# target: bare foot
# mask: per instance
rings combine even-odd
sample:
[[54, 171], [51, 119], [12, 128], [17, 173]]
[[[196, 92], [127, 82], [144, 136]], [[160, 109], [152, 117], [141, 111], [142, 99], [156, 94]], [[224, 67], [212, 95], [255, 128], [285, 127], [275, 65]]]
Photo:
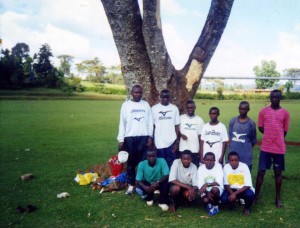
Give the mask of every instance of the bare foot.
[[176, 212], [176, 207], [175, 203], [171, 201], [169, 205], [169, 211], [172, 213]]
[[243, 212], [244, 215], [246, 216], [250, 215], [250, 210], [248, 209], [244, 209]]
[[258, 202], [258, 196], [255, 196], [253, 203], [253, 205], [257, 204]]
[[275, 204], [277, 208], [282, 208], [283, 206], [283, 202], [282, 204], [281, 200], [275, 200]]

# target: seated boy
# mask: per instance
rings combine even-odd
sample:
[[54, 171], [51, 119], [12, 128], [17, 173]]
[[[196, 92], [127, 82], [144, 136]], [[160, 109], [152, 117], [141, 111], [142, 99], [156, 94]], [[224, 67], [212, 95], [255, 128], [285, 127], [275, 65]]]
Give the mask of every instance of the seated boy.
[[252, 185], [252, 181], [250, 171], [248, 167], [245, 163], [239, 161], [239, 157], [238, 153], [233, 151], [228, 154], [228, 161], [229, 163], [225, 165], [223, 169], [224, 175], [224, 185], [225, 189], [221, 197], [222, 203], [230, 203], [233, 209], [237, 198], [244, 198], [245, 202], [243, 213], [245, 215], [250, 215], [250, 208], [253, 202], [255, 196], [254, 191], [255, 191]]
[[181, 198], [187, 199], [189, 202], [194, 200], [197, 189], [196, 183], [197, 179], [196, 177], [197, 173], [197, 169], [196, 165], [192, 163], [192, 152], [188, 150], [184, 150], [181, 154], [181, 158], [174, 161], [171, 167], [169, 178], [169, 183], [171, 183], [170, 192], [171, 201], [170, 204], [170, 211], [175, 212], [179, 202]]
[[223, 172], [221, 164], [215, 161], [215, 155], [211, 152], [207, 152], [205, 155], [203, 160], [205, 165], [201, 165], [198, 170], [197, 176], [199, 192], [201, 196], [202, 201], [206, 208], [209, 216], [213, 216], [217, 214], [219, 210], [218, 207], [218, 202], [223, 191]]
[[163, 211], [167, 211], [169, 209], [168, 205], [168, 201], [169, 183], [168, 185], [169, 168], [164, 158], [157, 158], [157, 154], [156, 151], [146, 151], [146, 160], [140, 162], [138, 166], [136, 178], [137, 184], [137, 191], [141, 191], [145, 194], [145, 199], [149, 207], [153, 205], [154, 193], [155, 189], [160, 191], [159, 206]]

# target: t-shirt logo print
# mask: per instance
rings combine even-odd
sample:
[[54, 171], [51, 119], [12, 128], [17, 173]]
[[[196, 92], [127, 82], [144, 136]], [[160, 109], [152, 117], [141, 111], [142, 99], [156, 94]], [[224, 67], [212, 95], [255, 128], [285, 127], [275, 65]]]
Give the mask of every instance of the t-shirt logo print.
[[211, 142], [207, 141], [204, 143], [207, 143], [210, 147], [211, 148], [212, 148], [214, 144], [219, 142], [221, 141]]
[[134, 119], [138, 121], [139, 121], [143, 118], [145, 117], [135, 117]]
[[166, 116], [166, 113], [170, 112], [172, 111], [165, 111], [165, 112], [161, 111], [158, 113], [160, 113], [164, 116]]
[[161, 120], [171, 120], [172, 118], [172, 116], [169, 116], [165, 115], [169, 112], [173, 112], [170, 110], [168, 111], [161, 111], [157, 113], [161, 114], [158, 119]]
[[186, 125], [190, 128], [194, 125], [196, 124], [190, 124], [186, 123], [185, 125]]
[[240, 139], [241, 136], [244, 136], [248, 134], [239, 134], [236, 132], [232, 132], [234, 136], [232, 139], [232, 141], [240, 142], [245, 143], [245, 140], [244, 139]]

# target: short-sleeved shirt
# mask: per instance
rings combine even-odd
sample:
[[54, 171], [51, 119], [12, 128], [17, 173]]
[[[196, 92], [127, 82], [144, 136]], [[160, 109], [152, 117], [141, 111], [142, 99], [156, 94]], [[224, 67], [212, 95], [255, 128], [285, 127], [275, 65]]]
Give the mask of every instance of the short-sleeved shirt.
[[208, 152], [213, 152], [215, 155], [216, 162], [220, 159], [222, 153], [223, 143], [228, 141], [228, 136], [226, 128], [224, 124], [220, 122], [216, 125], [212, 125], [209, 123], [204, 124], [203, 129], [201, 135], [201, 140], [203, 140], [204, 141], [203, 146], [203, 157]]
[[184, 140], [180, 137], [179, 151], [189, 150], [193, 153], [199, 153], [199, 135], [201, 135], [202, 130], [204, 123], [202, 119], [198, 116], [195, 115], [191, 117], [186, 114], [180, 116], [180, 133], [181, 133], [187, 136], [188, 140]]
[[167, 105], [166, 106], [159, 103], [159, 104], [154, 105], [152, 108], [153, 124], [155, 125], [154, 138], [156, 148], [159, 149], [167, 148], [173, 144], [177, 137], [175, 129], [175, 126], [180, 124], [179, 110], [178, 109], [175, 105], [171, 104]]
[[[224, 187], [223, 184], [223, 173], [222, 166], [217, 162], [215, 162], [215, 164], [213, 168], [212, 169], [208, 169], [207, 170], [206, 165], [202, 165], [198, 168], [197, 177], [197, 185], [199, 189], [205, 184], [207, 183], [211, 183], [216, 182], [219, 184], [219, 188], [222, 194], [222, 192]], [[209, 190], [211, 189], [206, 189]]]
[[136, 180], [139, 181], [146, 181], [152, 184], [153, 183], [159, 180], [164, 176], [169, 175], [169, 168], [164, 158], [158, 158], [156, 159], [156, 163], [153, 167], [149, 166], [148, 160], [145, 160], [139, 163], [136, 176]]
[[253, 192], [254, 192], [254, 188], [253, 188], [251, 175], [250, 171], [248, 167], [245, 163], [241, 162], [239, 162], [239, 166], [235, 169], [232, 169], [231, 165], [228, 163], [225, 165], [223, 169], [224, 173], [224, 185], [229, 185], [231, 189], [236, 189], [238, 190], [244, 187], [245, 186], [250, 187]]
[[192, 186], [196, 186], [197, 180], [197, 167], [192, 162], [188, 168], [186, 168], [184, 167], [181, 161], [181, 159], [175, 159], [171, 167], [169, 178], [169, 182], [176, 180], [180, 181], [181, 183], [186, 184]]
[[286, 148], [284, 138], [284, 132], [288, 132], [290, 120], [290, 115], [288, 111], [282, 108], [275, 110], [269, 106], [262, 109], [259, 114], [258, 119], [258, 127], [263, 127], [264, 131], [261, 148], [262, 151], [271, 153], [280, 154], [285, 154]]
[[257, 144], [256, 143], [256, 125], [254, 121], [249, 118], [246, 122], [240, 122], [238, 117], [239, 116], [232, 118], [229, 124], [229, 138], [230, 142], [229, 146], [229, 150], [228, 152], [234, 151], [238, 153], [240, 158], [240, 161], [245, 163], [248, 165], [252, 165], [253, 149], [253, 145]]

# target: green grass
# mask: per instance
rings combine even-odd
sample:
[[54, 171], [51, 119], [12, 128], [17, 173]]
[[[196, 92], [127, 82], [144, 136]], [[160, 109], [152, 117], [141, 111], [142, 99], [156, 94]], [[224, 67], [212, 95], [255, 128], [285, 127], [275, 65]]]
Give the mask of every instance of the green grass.
[[[112, 155], [117, 154], [117, 146], [116, 137], [118, 129], [119, 112], [122, 101], [118, 100], [0, 100], [0, 107], [0, 177], [1, 182], [0, 227], [11, 225], [19, 227], [113, 227], [173, 227], [178, 226], [193, 227], [197, 226], [208, 227], [230, 227], [234, 226], [253, 227], [296, 227], [300, 226], [299, 211], [300, 184], [299, 155], [299, 147], [288, 147], [286, 159], [286, 169], [282, 195], [285, 205], [284, 209], [276, 209], [274, 205], [274, 181], [272, 172], [267, 172], [264, 183], [259, 204], [253, 207], [251, 215], [247, 217], [242, 216], [240, 207], [235, 211], [230, 211], [222, 207], [220, 213], [215, 217], [207, 219], [206, 212], [198, 205], [180, 208], [175, 214], [162, 213], [158, 206], [149, 207], [135, 195], [131, 197], [126, 196], [123, 191], [99, 195], [97, 191], [92, 191], [89, 186], [80, 186], [73, 180], [78, 169], [84, 170], [95, 164], [103, 163]], [[222, 101], [197, 101], [197, 112], [207, 123], [209, 107], [218, 106], [221, 111], [220, 120], [227, 125], [231, 117], [237, 115], [238, 102]], [[300, 127], [300, 102], [285, 102], [281, 104], [291, 112], [291, 129], [286, 138], [290, 141], [299, 141]], [[29, 204], [37, 205], [37, 211], [32, 213], [16, 214], [15, 209], [18, 205], [25, 206]], [[264, 106], [264, 102], [251, 102], [251, 110], [249, 114], [256, 122], [259, 109]], [[33, 173], [35, 178], [26, 182], [21, 182], [20, 175], [25, 173]], [[258, 147], [255, 147], [253, 175], [255, 180], [257, 167]], [[57, 199], [56, 195], [64, 191], [69, 192], [72, 197], [65, 199]]]

